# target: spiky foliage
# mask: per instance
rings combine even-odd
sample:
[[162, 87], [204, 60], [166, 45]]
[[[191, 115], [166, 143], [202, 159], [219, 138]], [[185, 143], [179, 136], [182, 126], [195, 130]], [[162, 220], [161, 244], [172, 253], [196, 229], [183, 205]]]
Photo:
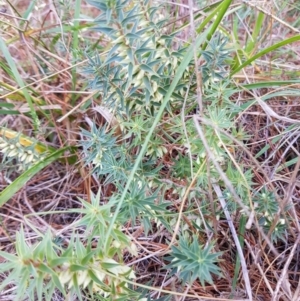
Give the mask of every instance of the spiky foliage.
[[[105, 103], [114, 109], [118, 108], [119, 113], [130, 115], [137, 109], [144, 109], [153, 113], [166, 93], [173, 77], [185, 51], [185, 47], [174, 48], [174, 35], [168, 34], [165, 26], [168, 20], [160, 12], [160, 7], [153, 6], [146, 1], [137, 2], [132, 7], [128, 1], [115, 0], [107, 3], [92, 1], [87, 1], [103, 11], [96, 19], [95, 31], [104, 33], [111, 42], [112, 47], [105, 56], [95, 56], [89, 55], [89, 66], [84, 71], [92, 76], [91, 88], [100, 90]], [[183, 100], [183, 95], [191, 73], [187, 72], [170, 101]]]

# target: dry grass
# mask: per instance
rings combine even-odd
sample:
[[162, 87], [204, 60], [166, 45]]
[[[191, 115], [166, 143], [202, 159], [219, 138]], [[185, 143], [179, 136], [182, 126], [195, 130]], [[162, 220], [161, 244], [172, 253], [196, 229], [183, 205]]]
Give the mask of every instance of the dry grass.
[[[244, 255], [254, 300], [264, 300], [300, 301], [300, 295], [300, 235], [300, 182], [299, 178], [300, 152], [299, 127], [292, 128], [291, 123], [283, 118], [300, 121], [299, 94], [288, 97], [275, 96], [267, 103], [273, 111], [282, 118], [271, 116], [259, 105], [254, 105], [238, 117], [238, 126], [244, 128], [251, 136], [246, 145], [248, 152], [238, 147], [233, 155], [237, 161], [252, 169], [254, 176], [252, 180], [257, 189], [267, 186], [276, 193], [276, 198], [282, 210], [287, 204], [293, 204], [284, 216], [289, 225], [284, 242], [280, 241], [271, 248], [258, 230], [246, 231], [245, 238]], [[78, 110], [74, 111], [71, 118], [66, 118], [61, 122], [57, 122], [58, 118], [66, 114], [92, 93], [84, 89], [87, 79], [81, 74], [77, 75], [76, 87], [72, 87], [72, 67], [75, 63], [79, 68], [83, 62], [74, 62], [69, 50], [72, 44], [72, 32], [67, 33], [63, 39], [66, 49], [51, 46], [54, 37], [54, 33], [46, 33], [46, 28], [58, 28], [72, 20], [73, 10], [58, 9], [58, 3], [50, 1], [37, 1], [38, 9], [30, 16], [26, 31], [20, 33], [14, 26], [20, 27], [19, 14], [23, 13], [29, 2], [25, 1], [11, 1], [12, 7], [5, 3], [2, 9], [1, 21], [7, 22], [1, 30], [1, 35], [6, 41], [10, 40], [9, 49], [25, 82], [32, 88], [37, 99], [41, 99], [48, 110], [47, 116], [41, 115], [41, 135], [37, 138], [42, 142], [58, 148], [67, 145], [75, 145], [79, 137], [80, 127], [87, 127], [86, 118], [91, 112]], [[71, 208], [77, 208], [81, 206], [79, 198], [90, 200], [90, 191], [97, 192], [101, 183], [89, 174], [89, 170], [81, 165], [77, 167], [56, 162], [44, 169], [29, 181], [10, 201], [0, 208], [0, 234], [1, 250], [12, 251], [16, 233], [23, 224], [27, 239], [33, 241], [37, 235], [28, 225], [32, 225], [43, 233], [48, 228], [57, 236], [67, 241], [72, 231], [72, 224], [80, 216], [66, 212]], [[210, 215], [204, 217], [218, 224], [214, 235], [217, 251], [224, 251], [220, 265], [225, 278], [214, 278], [214, 286], [208, 285], [204, 288], [196, 281], [190, 286], [182, 286], [176, 277], [167, 278], [168, 272], [160, 269], [166, 264], [157, 252], [167, 249], [171, 238], [168, 232], [158, 229], [146, 237], [141, 226], [132, 227], [130, 223], [123, 230], [132, 236], [139, 249], [138, 258], [132, 258], [128, 253], [124, 254], [125, 262], [135, 269], [137, 276], [137, 282], [144, 284], [152, 280], [153, 291], [151, 295], [154, 300], [161, 296], [158, 289], [182, 293], [183, 297], [175, 296], [173, 300], [199, 300], [199, 296], [204, 300], [229, 300], [232, 280], [234, 276], [236, 249], [228, 224], [224, 221], [220, 222]], [[300, 43], [293, 43], [286, 52], [279, 53], [275, 66], [271, 61], [271, 56], [263, 57], [254, 69], [248, 68], [246, 73], [240, 73], [234, 78], [238, 83], [249, 82], [259, 79], [265, 80], [298, 78], [300, 72], [299, 65]], [[297, 1], [287, 3], [281, 11], [274, 2], [270, 5], [265, 1], [259, 1], [257, 5], [275, 15], [281, 22], [270, 17], [265, 25], [266, 31], [265, 47], [296, 33], [285, 24], [299, 27], [300, 8], [292, 10], [297, 5]], [[3, 88], [2, 93], [2, 100], [12, 104], [22, 112], [26, 112], [28, 107], [11, 76], [3, 68], [0, 74], [0, 81], [13, 87], [13, 91]], [[22, 113], [18, 115], [0, 115], [0, 125], [33, 137], [31, 117]], [[0, 175], [0, 190], [2, 190], [18, 176], [14, 169], [1, 166]], [[236, 300], [246, 300], [246, 291], [242, 273], [239, 274], [236, 295], [231, 297]], [[189, 14], [189, 3], [186, 1], [170, 7], [176, 17]], [[167, 190], [165, 197], [175, 203], [170, 210], [177, 212], [180, 206], [176, 201], [176, 194]], [[115, 188], [111, 185], [102, 186], [102, 197], [104, 201], [111, 196]], [[98, 11], [82, 2], [82, 13], [92, 17], [96, 16]], [[235, 103], [242, 103], [254, 97], [246, 92], [234, 96]], [[244, 29], [239, 32], [242, 41], [254, 21], [247, 18], [244, 22]], [[162, 160], [166, 167], [166, 181], [171, 181], [180, 186], [190, 184], [168, 179], [168, 158], [166, 155]], [[256, 96], [262, 98], [277, 90], [269, 88], [261, 88]], [[98, 40], [97, 34], [82, 32], [84, 39]], [[235, 227], [238, 230], [240, 216], [231, 216]], [[0, 292], [0, 300], [10, 300], [9, 293]], [[185, 40], [189, 31], [184, 31], [179, 37]], [[299, 84], [289, 86], [299, 92]], [[291, 166], [286, 165], [290, 160], [295, 160]], [[196, 297], [184, 297], [185, 293]], [[232, 27], [228, 21], [227, 29]], [[203, 234], [203, 241], [208, 238]], [[167, 149], [173, 147], [166, 144]], [[56, 300], [63, 300], [58, 296]]]

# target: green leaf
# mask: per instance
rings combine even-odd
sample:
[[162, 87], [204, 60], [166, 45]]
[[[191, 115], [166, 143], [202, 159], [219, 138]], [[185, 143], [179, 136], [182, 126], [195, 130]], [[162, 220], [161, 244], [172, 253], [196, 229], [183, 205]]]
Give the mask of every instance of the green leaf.
[[87, 269], [86, 266], [81, 265], [77, 264], [71, 264], [69, 268], [69, 271], [72, 272], [83, 271]]
[[24, 270], [23, 268], [20, 274], [19, 274], [17, 279], [19, 280], [17, 292], [16, 299], [14, 300], [23, 300], [23, 298], [28, 287], [28, 279], [30, 279], [30, 275], [29, 270], [24, 268]]
[[1, 251], [0, 252], [0, 256], [4, 258], [8, 261], [12, 262], [16, 262], [18, 261], [18, 257], [9, 253]]
[[258, 58], [279, 48], [286, 45], [296, 42], [300, 40], [300, 35], [296, 35], [296, 36], [286, 39], [267, 48], [261, 51], [255, 55], [250, 58], [246, 61], [234, 69], [230, 74], [231, 77], [245, 67], [249, 65]]
[[292, 159], [287, 161], [279, 166], [276, 170], [277, 173], [287, 168], [288, 167], [293, 165], [296, 164], [299, 159], [300, 158], [296, 157]]
[[36, 285], [35, 285], [38, 298], [39, 301], [42, 300], [43, 293], [44, 289], [44, 280], [42, 276], [43, 275], [39, 275], [36, 280]]
[[122, 23], [120, 24], [123, 26], [127, 25], [126, 24], [126, 23], [136, 21], [134, 20], [143, 14], [133, 14], [135, 15], [130, 15], [123, 19]]
[[24, 233], [23, 227], [21, 225], [21, 229], [16, 235], [16, 250], [19, 258], [20, 257], [22, 259], [27, 259], [28, 255], [32, 254], [31, 253], [31, 249], [27, 244]]
[[141, 64], [140, 67], [142, 70], [154, 75], [158, 76], [158, 74], [149, 67], [149, 66], [145, 64]]
[[77, 240], [76, 238], [75, 244], [76, 254], [78, 259], [79, 259], [83, 258], [86, 254], [86, 250], [82, 243], [81, 242], [79, 238]]
[[154, 49], [148, 48], [139, 48], [141, 49], [137, 49], [135, 52], [136, 55], [140, 55], [146, 53], [156, 51]]
[[40, 263], [38, 268], [40, 268], [38, 269], [44, 273], [47, 273], [51, 275], [52, 276], [57, 274], [48, 266], [44, 263]]
[[263, 27], [263, 22], [265, 18], [265, 15], [261, 12], [259, 10], [258, 15], [256, 18], [256, 22], [251, 36], [247, 42], [246, 46], [245, 47], [245, 51], [247, 54], [251, 54], [251, 53], [255, 48], [259, 41], [258, 38], [259, 38], [259, 34], [261, 30]]
[[70, 258], [65, 256], [62, 257], [61, 255], [59, 258], [54, 259], [50, 261], [49, 260], [49, 265], [53, 267], [65, 264], [65, 263], [69, 262]]
[[107, 269], [107, 270], [112, 268], [120, 266], [120, 264], [118, 263], [112, 263], [106, 262], [102, 262], [101, 265], [103, 269]]
[[112, 38], [113, 36], [113, 34], [117, 33], [115, 32], [117, 31], [110, 27], [106, 27], [96, 26], [92, 28], [95, 29], [93, 30], [99, 31], [107, 35]]
[[75, 291], [75, 293], [79, 299], [81, 301], [82, 301], [82, 294], [79, 287], [78, 283], [77, 276], [75, 273], [72, 278], [73, 282], [73, 283], [72, 291]]
[[61, 293], [65, 296], [66, 294], [64, 288], [61, 284], [57, 275], [55, 274], [52, 275], [52, 280], [54, 283], [56, 287], [57, 288], [59, 289]]
[[0, 108], [0, 115], [19, 115], [20, 113], [19, 111], [13, 110], [1, 110]]
[[129, 64], [134, 64], [134, 61], [133, 50], [130, 48], [126, 50], [126, 52], [128, 56], [129, 60], [130, 58], [131, 63]]
[[152, 96], [153, 92], [151, 84], [149, 78], [146, 76], [144, 76], [143, 79], [143, 83], [144, 83], [146, 88]]
[[126, 36], [126, 38], [132, 39], [136, 39], [136, 40], [140, 39], [140, 35], [139, 35], [132, 33], [127, 33]]
[[[261, 88], [270, 87], [282, 86], [289, 85], [297, 83], [300, 83], [300, 80], [284, 80], [282, 81], [274, 81], [260, 82], [248, 84], [242, 84], [241, 86], [247, 89], [257, 89]], [[299, 91], [298, 92], [299, 94]]]
[[[161, 87], [159, 87], [158, 90], [159, 93], [165, 96], [167, 94], [167, 90], [166, 90]], [[175, 90], [175, 89], [174, 88], [174, 90]]]
[[4, 103], [0, 102], [0, 107], [13, 108], [14, 108], [14, 105], [11, 103]]
[[133, 68], [133, 64], [131, 62], [128, 64], [127, 73], [128, 71], [128, 76], [126, 85], [125, 90], [125, 95], [128, 91], [128, 90], [132, 83], [132, 78]]
[[86, 2], [93, 6], [97, 8], [101, 11], [105, 12], [108, 8], [106, 3], [107, 3], [106, 1], [92, 0], [87, 0]]
[[81, 260], [81, 264], [83, 265], [87, 265], [94, 256], [96, 254], [96, 250], [94, 251], [92, 251], [88, 252], [86, 256]]
[[101, 281], [100, 281], [96, 275], [95, 275], [93, 271], [89, 270], [88, 272], [88, 276], [93, 280], [93, 282], [97, 283], [97, 284], [102, 286], [105, 287], [105, 284]]
[[108, 65], [113, 62], [120, 62], [124, 59], [122, 57], [117, 54], [113, 56], [106, 60], [104, 65]]

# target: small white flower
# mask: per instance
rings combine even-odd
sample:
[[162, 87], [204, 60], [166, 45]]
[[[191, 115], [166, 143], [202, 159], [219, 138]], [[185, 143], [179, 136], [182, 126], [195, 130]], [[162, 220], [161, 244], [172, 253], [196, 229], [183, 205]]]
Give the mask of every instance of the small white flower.
[[127, 57], [127, 50], [123, 50], [119, 53], [119, 57], [120, 56], [124, 58]]
[[32, 154], [28, 154], [27, 158], [25, 159], [24, 163], [27, 164], [31, 163], [34, 157], [34, 154], [30, 153]]
[[112, 245], [116, 248], [120, 248], [121, 247], [121, 243], [115, 240], [114, 240]]
[[136, 80], [139, 81], [140, 80], [144, 77], [145, 73], [143, 70], [140, 70], [140, 71], [136, 77]]
[[104, 273], [98, 269], [93, 269], [93, 272], [98, 279], [99, 281], [103, 282], [103, 281], [105, 277], [105, 273]]
[[27, 153], [25, 152], [21, 153], [19, 153], [18, 157], [19, 155], [19, 160], [22, 162], [26, 159], [27, 155]]
[[73, 273], [72, 273], [68, 270], [64, 270], [66, 271], [62, 271], [59, 275], [59, 280], [62, 285], [63, 285], [69, 282], [71, 279], [73, 275]]
[[7, 147], [8, 145], [8, 143], [4, 141], [0, 141], [0, 149], [3, 149]]
[[78, 271], [77, 276], [78, 285], [82, 285], [84, 289], [85, 288], [86, 288], [91, 281], [91, 279], [88, 274], [88, 271], [86, 270], [82, 271]]
[[124, 37], [124, 35], [121, 35], [121, 36], [117, 38], [117, 39], [112, 41], [112, 45], [113, 43], [114, 45], [119, 43], [123, 41]]
[[134, 87], [140, 86], [142, 83], [142, 81], [141, 80], [137, 80], [134, 85]]
[[158, 87], [158, 85], [156, 81], [153, 81], [153, 83], [152, 88], [154, 93], [157, 91]]
[[14, 157], [18, 154], [18, 150], [15, 148], [14, 148], [10, 150], [7, 154], [8, 157]]
[[145, 28], [147, 25], [148, 27], [149, 21], [145, 20], [144, 20], [140, 22], [139, 25], [141, 28]]
[[160, 39], [156, 42], [159, 44], [163, 46], [165, 46], [165, 41], [166, 40]]

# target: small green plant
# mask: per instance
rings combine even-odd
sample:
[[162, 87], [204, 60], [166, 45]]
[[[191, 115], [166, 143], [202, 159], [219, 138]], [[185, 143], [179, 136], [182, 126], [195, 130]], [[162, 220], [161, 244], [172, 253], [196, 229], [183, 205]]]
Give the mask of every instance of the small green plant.
[[205, 281], [211, 284], [213, 283], [212, 274], [214, 274], [221, 277], [221, 269], [215, 264], [219, 261], [219, 257], [222, 253], [220, 252], [212, 253], [213, 245], [204, 246], [200, 245], [197, 237], [193, 236], [191, 243], [189, 239], [182, 237], [179, 240], [178, 247], [172, 246], [172, 253], [168, 260], [172, 260], [170, 264], [166, 266], [166, 268], [175, 267], [179, 273], [179, 277], [181, 278], [183, 282], [187, 282], [192, 283], [198, 278], [203, 286], [205, 286]]
[[124, 156], [116, 142], [116, 138], [114, 137], [112, 131], [111, 133], [107, 131], [106, 127], [99, 128], [93, 123], [91, 130], [89, 131], [82, 129], [82, 140], [79, 142], [83, 149], [84, 160], [86, 165], [92, 164], [93, 168], [93, 173], [98, 176], [103, 175], [108, 175], [107, 181], [108, 183], [112, 177], [114, 182], [117, 179], [125, 179], [126, 177], [123, 173], [124, 169], [121, 169], [121, 165], [124, 160]]
[[100, 205], [100, 191], [95, 197], [92, 193], [91, 203], [81, 200], [84, 208], [72, 211], [82, 214], [82, 217], [75, 226], [79, 229], [85, 228], [85, 235], [83, 239], [77, 234], [73, 234], [66, 245], [62, 241], [59, 245], [49, 231], [37, 242], [33, 243], [26, 241], [23, 229], [17, 233], [16, 246], [16, 256], [0, 250], [0, 255], [7, 260], [1, 267], [2, 273], [7, 273], [6, 280], [1, 283], [0, 292], [15, 282], [19, 288], [13, 292], [15, 300], [44, 300], [51, 300], [57, 289], [64, 295], [68, 294], [76, 296], [81, 300], [84, 295], [88, 296], [99, 295], [99, 298], [114, 298], [133, 295], [137, 297], [136, 293], [129, 288], [126, 279], [134, 279], [135, 275], [132, 269], [121, 263], [124, 248], [136, 256], [136, 247], [131, 243], [129, 238], [116, 226], [112, 234], [108, 249], [104, 249], [103, 241], [111, 216], [112, 208], [115, 204], [113, 199], [106, 205]]
[[[254, 201], [255, 210], [259, 218], [259, 222], [265, 231], [266, 234], [268, 234], [275, 221], [277, 214], [279, 214], [279, 206], [275, 196], [273, 192], [269, 191], [264, 187], [261, 191], [255, 194]], [[274, 229], [271, 233], [271, 240], [277, 243], [278, 240], [285, 240], [287, 227], [286, 228], [286, 223], [282, 213], [281, 216], [277, 222]]]
[[202, 55], [205, 61], [205, 63], [201, 69], [202, 73], [202, 79], [204, 85], [209, 86], [210, 84], [214, 84], [224, 80], [224, 79], [228, 77], [228, 72], [226, 69], [230, 63], [230, 53], [232, 50], [228, 48], [228, 38], [223, 37], [219, 34], [211, 40], [206, 50], [202, 51]]

